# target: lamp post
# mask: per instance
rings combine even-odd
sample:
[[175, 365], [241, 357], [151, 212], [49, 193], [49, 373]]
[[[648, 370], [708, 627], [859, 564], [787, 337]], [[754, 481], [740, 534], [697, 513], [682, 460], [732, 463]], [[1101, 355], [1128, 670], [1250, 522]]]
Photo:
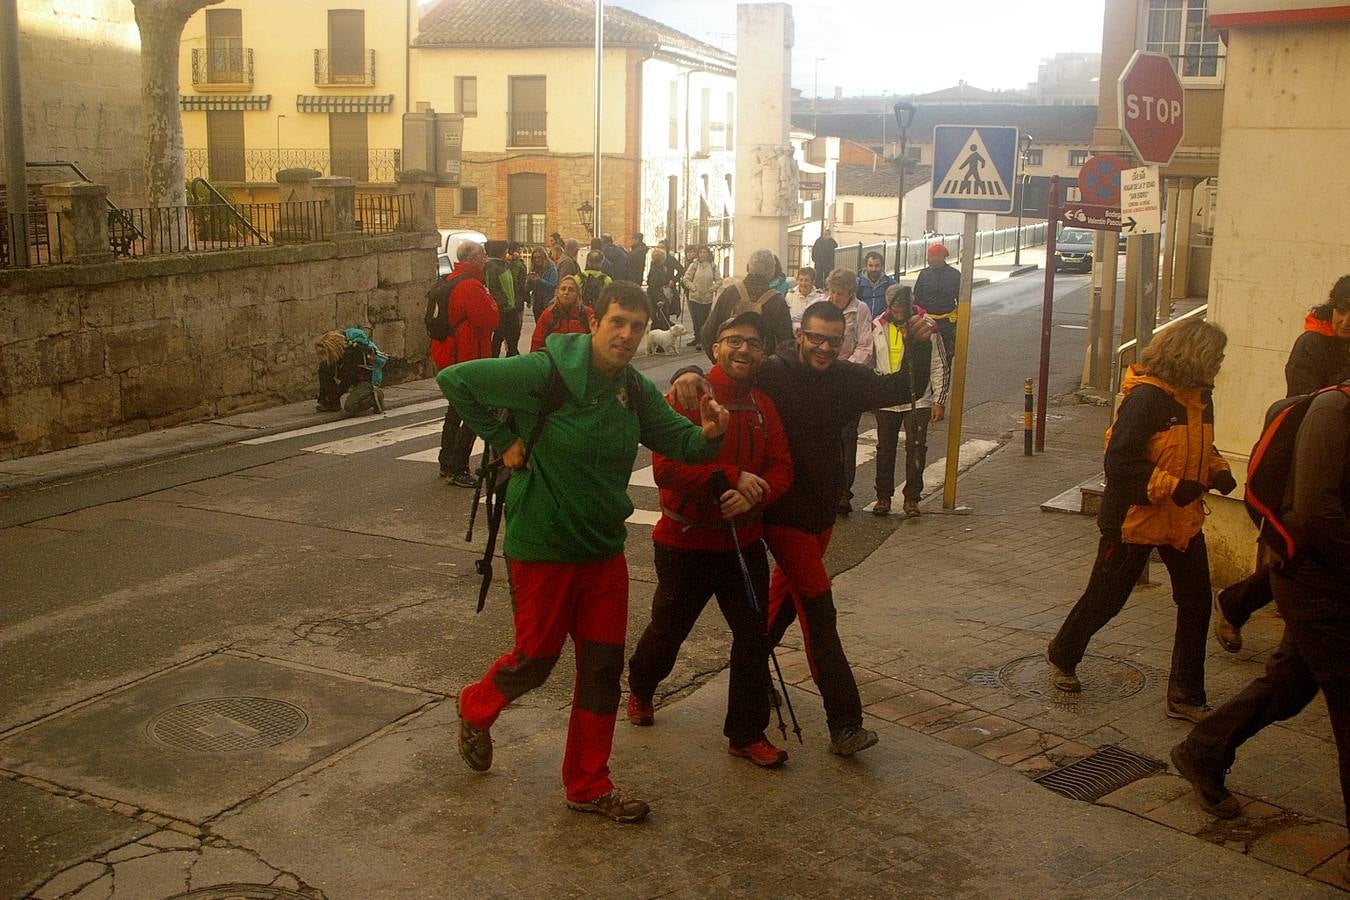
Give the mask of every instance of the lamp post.
[[[604, 0], [595, 0], [594, 45], [594, 111], [593, 134], [593, 200], [592, 215], [601, 217], [602, 197], [602, 133], [603, 83], [604, 10]], [[593, 224], [587, 224], [588, 231], [593, 235]]]
[[589, 236], [594, 237], [593, 224], [594, 207], [588, 199], [580, 205], [577, 210], [579, 217]]
[[903, 236], [903, 216], [905, 185], [904, 175], [907, 162], [907, 130], [913, 119], [916, 109], [913, 103], [906, 101], [899, 101], [894, 104], [893, 111], [900, 130], [898, 162], [899, 174], [896, 244], [896, 259], [894, 273], [898, 279], [904, 267], [902, 246]]
[[[281, 151], [280, 132], [281, 120], [286, 116], [283, 114], [278, 114], [276, 118], [276, 172], [280, 172], [282, 168], [281, 161]], [[275, 178], [275, 172], [273, 177]]]
[[1014, 264], [1020, 266], [1021, 233], [1023, 213], [1026, 172], [1026, 158], [1034, 138], [1031, 134], [1023, 134], [1020, 141], [1019, 165], [1020, 173], [1017, 179], [1017, 228], [1015, 238], [1015, 255]]

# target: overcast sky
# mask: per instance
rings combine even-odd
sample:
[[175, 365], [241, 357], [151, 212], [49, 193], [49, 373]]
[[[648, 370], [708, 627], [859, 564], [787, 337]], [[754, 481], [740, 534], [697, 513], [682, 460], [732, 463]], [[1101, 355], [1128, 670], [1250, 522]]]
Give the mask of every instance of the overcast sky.
[[[960, 80], [984, 89], [1021, 88], [1036, 80], [1039, 61], [1058, 52], [1101, 52], [1104, 0], [965, 0], [958, 2], [904, 0], [791, 0], [796, 30], [793, 54], [793, 86], [812, 96], [815, 61], [818, 56], [820, 96], [832, 96], [837, 84], [846, 95], [889, 93], [922, 93], [954, 85]], [[736, 0], [605, 0], [608, 4], [623, 7], [670, 25], [708, 43], [734, 51], [736, 24]]]

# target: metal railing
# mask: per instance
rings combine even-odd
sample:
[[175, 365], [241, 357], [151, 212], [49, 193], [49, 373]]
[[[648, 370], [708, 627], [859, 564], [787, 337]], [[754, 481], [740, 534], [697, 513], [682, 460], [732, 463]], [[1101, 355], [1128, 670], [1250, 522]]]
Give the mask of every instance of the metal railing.
[[367, 234], [385, 234], [403, 230], [404, 224], [412, 222], [412, 194], [399, 194], [397, 195], [356, 195], [354, 206], [354, 221], [357, 229]]
[[508, 123], [507, 145], [513, 147], [547, 147], [547, 112], [521, 112], [511, 111], [507, 113]]
[[[903, 273], [925, 267], [928, 249], [938, 244], [946, 245], [952, 258], [960, 258], [963, 235], [954, 234], [904, 240], [898, 247], [900, 262], [899, 271]], [[889, 272], [896, 271], [897, 245], [893, 242], [883, 241], [878, 243], [841, 245], [835, 253], [836, 266], [860, 270], [867, 253], [877, 252], [883, 256], [883, 268]], [[975, 258], [982, 258], [1013, 251], [1017, 245], [1017, 227], [976, 231], [975, 240]], [[1044, 244], [1046, 225], [1042, 223], [1022, 225], [1021, 247], [1026, 247]], [[790, 274], [794, 274], [797, 266], [808, 265], [809, 247], [804, 247]]]
[[[1126, 355], [1133, 352], [1138, 345], [1138, 338], [1122, 342], [1113, 354], [1112, 385], [1117, 388], [1121, 382], [1121, 377], [1125, 364], [1124, 359]], [[1153, 337], [1170, 327], [1192, 318], [1207, 318], [1207, 304], [1197, 306], [1183, 314], [1157, 325], [1152, 332]], [[1137, 361], [1137, 353], [1132, 358], [1132, 362]]]
[[234, 205], [230, 199], [222, 194], [204, 178], [197, 177], [192, 179], [188, 185], [189, 194], [192, 194], [199, 190], [204, 190], [208, 198], [216, 202], [198, 205], [211, 205], [230, 209], [241, 226], [251, 231], [260, 241], [267, 242], [263, 236], [242, 213], [234, 209]]
[[192, 206], [124, 208], [109, 214], [109, 241], [114, 254], [121, 257], [136, 257], [193, 251], [212, 251], [257, 246], [280, 239], [301, 242], [320, 239], [324, 233], [325, 204], [321, 201], [286, 201], [278, 203], [230, 204], [205, 204]]
[[59, 262], [60, 232], [60, 218], [56, 214], [39, 212], [15, 213], [0, 210], [0, 268], [15, 268], [44, 266]]
[[[242, 159], [242, 182], [247, 183], [261, 183], [274, 181], [279, 170], [291, 168], [307, 168], [316, 170], [325, 175], [357, 173], [350, 176], [366, 183], [392, 183], [401, 168], [401, 150], [396, 148], [380, 148], [363, 151], [333, 151], [321, 148], [244, 149]], [[234, 180], [211, 175], [210, 169], [210, 154], [206, 148], [187, 148], [185, 152], [185, 170], [187, 178], [202, 177], [221, 183]]]
[[194, 48], [191, 53], [191, 80], [193, 85], [252, 85], [254, 81], [254, 64], [253, 49], [229, 43], [205, 48]]
[[314, 82], [316, 86], [365, 86], [372, 87], [376, 84], [375, 49], [368, 49], [361, 57], [366, 65], [345, 67], [339, 62], [335, 69], [333, 50], [321, 48], [314, 51]]

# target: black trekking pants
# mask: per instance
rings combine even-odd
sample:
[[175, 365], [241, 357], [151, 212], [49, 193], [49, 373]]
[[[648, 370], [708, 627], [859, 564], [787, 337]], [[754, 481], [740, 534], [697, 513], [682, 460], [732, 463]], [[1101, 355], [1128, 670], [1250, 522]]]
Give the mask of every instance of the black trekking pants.
[[660, 682], [672, 672], [679, 650], [711, 597], [716, 596], [718, 605], [731, 630], [730, 677], [724, 733], [732, 746], [742, 747], [763, 737], [770, 715], [767, 688], [769, 681], [766, 629], [763, 609], [768, 596], [769, 570], [764, 542], [758, 540], [743, 549], [756, 597], [757, 612], [747, 595], [735, 551], [720, 552], [682, 549], [659, 543], [654, 544], [658, 583], [652, 601], [651, 620], [639, 640], [629, 664], [629, 689], [636, 695], [650, 700]]
[[468, 425], [463, 423], [459, 414], [453, 404], [448, 404], [443, 424], [438, 462], [443, 473], [450, 475], [458, 474], [467, 470], [469, 458], [476, 435]]
[[[1170, 577], [1177, 618], [1167, 695], [1169, 700], [1198, 705], [1205, 704], [1204, 662], [1211, 606], [1211, 589], [1206, 546], [1203, 533], [1197, 533], [1184, 552], [1165, 544], [1156, 547]], [[1089, 582], [1048, 648], [1049, 660], [1065, 671], [1073, 671], [1083, 658], [1089, 640], [1123, 608], [1147, 562], [1153, 546], [1127, 543], [1102, 536]]]
[[325, 406], [336, 407], [341, 401], [342, 395], [348, 391], [355, 383], [355, 379], [348, 377], [344, 379], [341, 367], [330, 364], [326, 359], [319, 363], [317, 377], [318, 385], [317, 402]]
[[889, 499], [893, 496], [895, 483], [895, 470], [900, 430], [905, 432], [905, 478], [903, 493], [904, 499], [918, 501], [923, 491], [923, 474], [926, 463], [928, 429], [932, 414], [931, 408], [918, 408], [907, 411], [877, 410], [875, 414], [877, 422], [876, 499]]
[[844, 424], [841, 432], [842, 444], [841, 466], [843, 471], [844, 489], [842, 500], [851, 501], [854, 495], [852, 490], [856, 479], [858, 436], [860, 425], [861, 413]]
[[1222, 773], [1233, 765], [1238, 747], [1269, 724], [1294, 717], [1310, 703], [1320, 686], [1324, 693], [1338, 754], [1340, 782], [1344, 801], [1350, 809], [1350, 655], [1350, 613], [1346, 608], [1344, 592], [1311, 589], [1279, 574], [1270, 573], [1273, 595], [1286, 626], [1280, 643], [1268, 659], [1265, 673], [1199, 723], [1185, 740], [1186, 749], [1198, 765], [1215, 774]]
[[522, 327], [522, 315], [519, 305], [509, 308], [501, 308], [499, 312], [499, 323], [492, 336], [492, 358], [500, 356], [503, 344], [505, 344], [507, 357], [519, 355], [519, 343]]
[[1269, 566], [1259, 563], [1252, 575], [1223, 589], [1218, 596], [1218, 602], [1225, 618], [1236, 628], [1240, 628], [1247, 623], [1254, 612], [1270, 603], [1272, 599], [1271, 574]]

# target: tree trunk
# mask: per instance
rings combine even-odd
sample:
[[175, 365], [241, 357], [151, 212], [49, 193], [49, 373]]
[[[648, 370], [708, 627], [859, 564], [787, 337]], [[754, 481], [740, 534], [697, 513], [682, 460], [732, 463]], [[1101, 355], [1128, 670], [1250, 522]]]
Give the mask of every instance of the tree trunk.
[[[179, 58], [182, 30], [189, 17], [198, 10], [223, 0], [133, 0], [141, 44], [141, 112], [144, 135], [143, 162], [147, 205], [154, 207], [182, 207], [186, 205], [184, 152], [179, 90]], [[169, 221], [172, 231], [186, 233], [186, 221], [180, 215]], [[161, 236], [158, 242], [177, 241], [177, 236], [161, 233], [165, 229], [160, 225], [153, 230]]]

